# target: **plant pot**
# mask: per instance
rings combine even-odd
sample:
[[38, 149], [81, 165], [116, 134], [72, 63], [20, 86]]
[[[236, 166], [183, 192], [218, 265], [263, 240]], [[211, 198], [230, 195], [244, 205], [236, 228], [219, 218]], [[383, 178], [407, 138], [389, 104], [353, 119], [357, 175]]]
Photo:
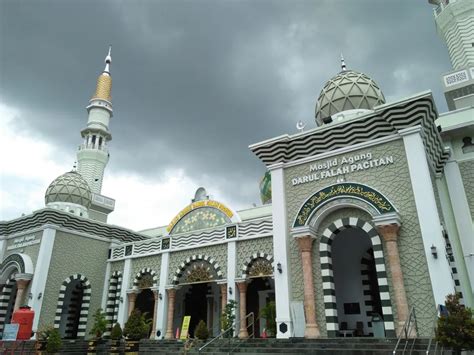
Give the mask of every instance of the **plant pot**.
[[90, 355], [96, 354], [98, 342], [97, 340], [90, 340], [89, 342], [88, 340], [87, 354]]
[[123, 353], [122, 344], [122, 340], [110, 340], [109, 343], [108, 349], [108, 354], [119, 354]]
[[138, 355], [139, 347], [139, 340], [127, 340], [125, 343], [125, 354], [130, 355]]

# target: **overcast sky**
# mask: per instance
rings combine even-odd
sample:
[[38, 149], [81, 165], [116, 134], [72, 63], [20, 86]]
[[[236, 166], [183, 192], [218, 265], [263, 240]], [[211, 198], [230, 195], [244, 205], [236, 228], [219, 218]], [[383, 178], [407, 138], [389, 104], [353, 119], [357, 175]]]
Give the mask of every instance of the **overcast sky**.
[[271, 1], [260, 0], [128, 1], [0, 0], [0, 161], [1, 165], [0, 220], [15, 218], [44, 207], [44, 191], [53, 179], [72, 168], [77, 147], [81, 142], [80, 131], [87, 123], [86, 105], [94, 91], [97, 77], [101, 72], [108, 45], [112, 44], [112, 99], [115, 113], [110, 126], [113, 138], [109, 145], [111, 157], [105, 175], [102, 193], [116, 199], [116, 208], [108, 221], [131, 228], [142, 229], [166, 224], [188, 203], [199, 186], [204, 186], [214, 199], [224, 202], [236, 210], [260, 204], [258, 183], [265, 170], [263, 164], [248, 150], [248, 145], [284, 133], [295, 133], [297, 120], [306, 121], [308, 129], [314, 127], [314, 110], [316, 99], [324, 83], [340, 70], [339, 55], [343, 53], [349, 68], [366, 73], [379, 84], [389, 102], [429, 89], [433, 91], [440, 112], [446, 111], [439, 76], [451, 68], [446, 47], [436, 34], [431, 5], [425, 0], [303, 0]]

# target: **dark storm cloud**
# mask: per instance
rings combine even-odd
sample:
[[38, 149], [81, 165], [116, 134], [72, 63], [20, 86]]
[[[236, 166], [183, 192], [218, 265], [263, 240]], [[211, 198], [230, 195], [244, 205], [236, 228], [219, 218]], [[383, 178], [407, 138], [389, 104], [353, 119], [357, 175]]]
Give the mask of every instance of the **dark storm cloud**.
[[113, 43], [112, 62], [114, 117], [112, 121], [111, 170], [130, 170], [160, 180], [164, 171], [177, 167], [184, 168], [187, 175], [220, 187], [235, 201], [256, 201], [257, 181], [264, 171], [263, 167], [247, 148], [249, 144], [288, 132], [293, 133], [295, 122], [301, 119], [313, 127], [315, 99], [325, 81], [339, 71], [339, 53], [343, 52], [349, 67], [365, 72], [376, 80], [390, 99], [405, 97], [422, 90], [433, 89], [440, 110], [446, 108], [441, 95], [439, 75], [450, 68], [447, 51], [436, 34], [431, 8], [427, 1], [333, 1], [121, 1], [19, 1], [5, 0], [0, 3], [1, 37], [0, 63], [1, 69], [0, 99], [9, 105], [20, 108], [29, 128], [74, 154], [75, 143], [81, 143], [77, 133], [86, 123], [85, 106], [94, 90], [96, 76], [102, 70], [107, 44]]

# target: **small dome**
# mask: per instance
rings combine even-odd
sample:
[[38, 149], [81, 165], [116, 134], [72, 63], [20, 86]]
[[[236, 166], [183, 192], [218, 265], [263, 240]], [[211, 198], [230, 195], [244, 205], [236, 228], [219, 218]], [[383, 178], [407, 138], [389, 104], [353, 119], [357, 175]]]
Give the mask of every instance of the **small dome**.
[[260, 197], [263, 204], [268, 204], [272, 202], [271, 180], [271, 175], [269, 171], [267, 171], [261, 180], [259, 188], [260, 188]]
[[384, 95], [378, 85], [370, 78], [366, 75], [352, 70], [343, 70], [325, 84], [318, 98], [316, 108], [316, 123], [320, 125], [324, 124], [324, 119], [328, 118], [337, 113], [350, 110], [371, 110], [376, 106], [385, 103]]
[[88, 184], [80, 174], [74, 171], [70, 171], [56, 178], [48, 187], [45, 194], [45, 202], [47, 206], [49, 203], [60, 202], [73, 203], [88, 208], [90, 207], [92, 199], [92, 194]]

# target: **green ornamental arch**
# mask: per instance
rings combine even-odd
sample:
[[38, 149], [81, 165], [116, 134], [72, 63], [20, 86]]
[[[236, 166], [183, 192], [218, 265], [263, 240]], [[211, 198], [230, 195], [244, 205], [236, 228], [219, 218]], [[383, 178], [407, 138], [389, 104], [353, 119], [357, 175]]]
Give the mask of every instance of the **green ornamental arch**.
[[396, 210], [389, 200], [379, 192], [365, 185], [356, 183], [339, 183], [327, 187], [320, 190], [315, 193], [303, 203], [296, 216], [293, 227], [300, 227], [306, 225], [316, 210], [325, 204], [337, 198], [350, 197], [365, 201], [376, 209], [381, 214], [396, 212]]

